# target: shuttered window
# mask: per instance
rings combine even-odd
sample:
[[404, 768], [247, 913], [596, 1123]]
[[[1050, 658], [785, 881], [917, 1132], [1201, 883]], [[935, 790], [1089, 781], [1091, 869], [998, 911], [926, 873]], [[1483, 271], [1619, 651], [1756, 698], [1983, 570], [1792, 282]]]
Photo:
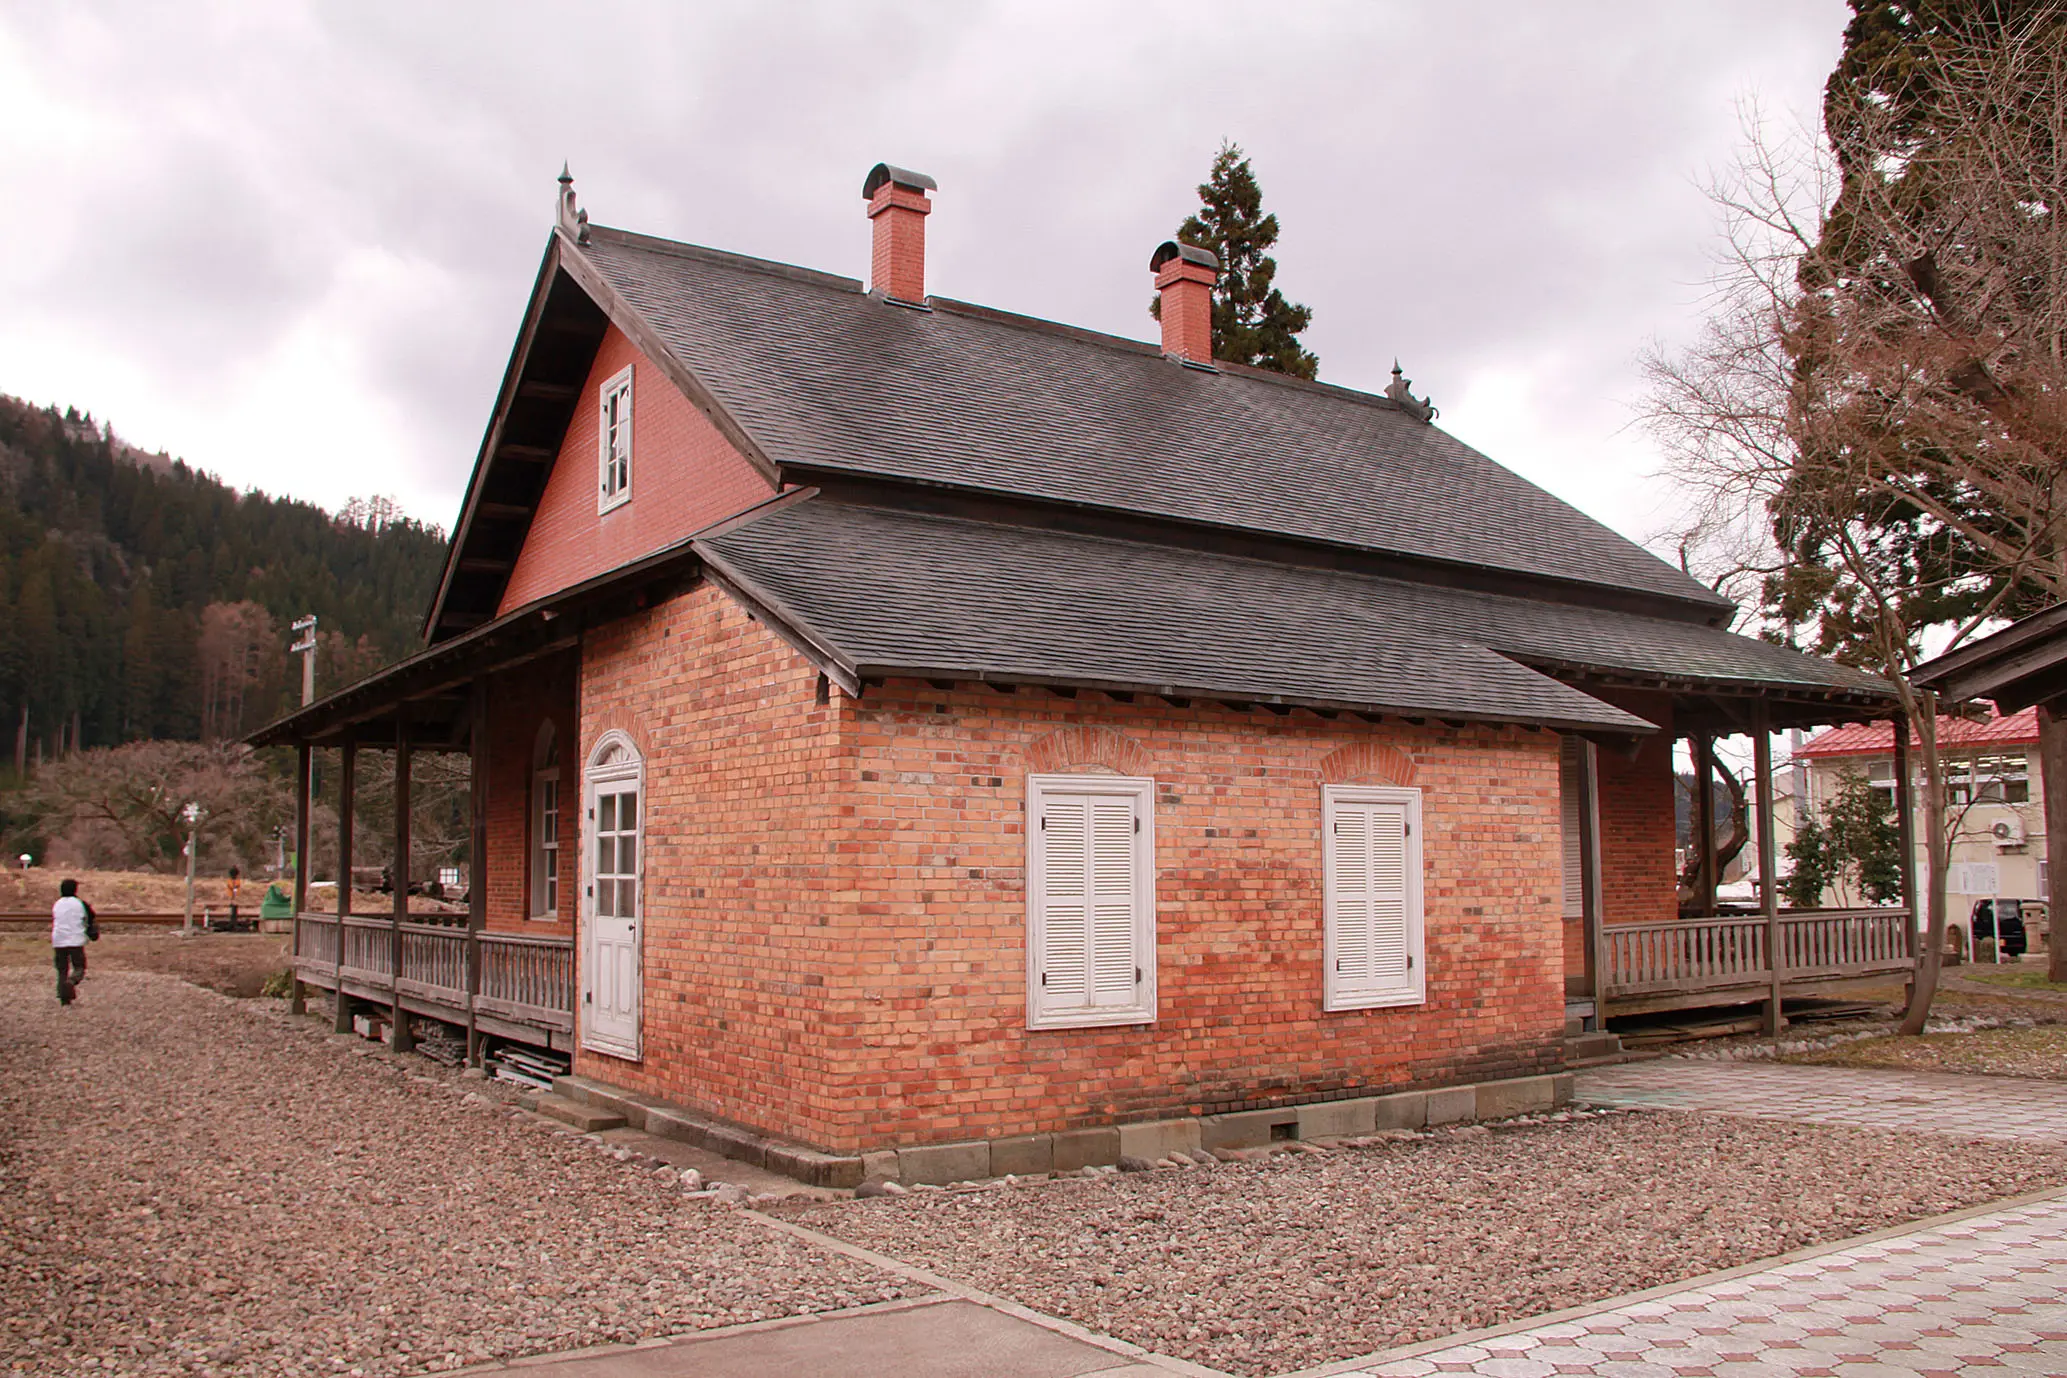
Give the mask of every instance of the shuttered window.
[[1028, 1025], [1036, 1028], [1150, 1022], [1155, 1014], [1153, 837], [1151, 780], [1100, 776], [1032, 776], [1028, 782], [1029, 886]]
[[1583, 740], [1569, 735], [1561, 738], [1560, 771], [1560, 802], [1563, 892], [1563, 917], [1568, 919], [1584, 918], [1583, 863]]
[[1339, 1010], [1422, 1003], [1425, 997], [1425, 949], [1423, 928], [1419, 789], [1330, 786], [1324, 791], [1324, 1009]]
[[599, 391], [598, 435], [599, 443], [599, 513], [629, 500], [632, 447], [632, 396], [633, 370], [628, 366], [602, 385]]

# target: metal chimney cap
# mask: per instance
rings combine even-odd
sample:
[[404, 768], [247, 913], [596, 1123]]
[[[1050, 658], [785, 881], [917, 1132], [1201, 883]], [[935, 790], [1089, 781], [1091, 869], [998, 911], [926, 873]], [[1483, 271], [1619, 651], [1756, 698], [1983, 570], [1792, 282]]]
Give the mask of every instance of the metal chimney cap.
[[872, 199], [878, 190], [886, 184], [922, 191], [937, 190], [937, 182], [929, 175], [878, 162], [867, 175], [862, 191], [863, 199]]
[[1216, 255], [1204, 248], [1171, 240], [1163, 242], [1153, 253], [1149, 267], [1151, 272], [1159, 272], [1164, 265], [1173, 259], [1181, 259], [1185, 262], [1202, 266], [1217, 273], [1221, 265]]

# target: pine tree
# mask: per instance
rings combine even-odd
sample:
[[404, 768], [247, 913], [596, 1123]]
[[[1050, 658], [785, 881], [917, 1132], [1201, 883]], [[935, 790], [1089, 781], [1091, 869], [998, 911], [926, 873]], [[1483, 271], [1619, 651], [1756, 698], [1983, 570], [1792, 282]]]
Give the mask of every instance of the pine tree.
[[[1222, 268], [1213, 295], [1212, 327], [1214, 358], [1309, 379], [1315, 378], [1319, 361], [1296, 337], [1311, 324], [1312, 309], [1289, 301], [1273, 284], [1277, 265], [1268, 252], [1276, 243], [1280, 229], [1275, 214], [1263, 214], [1260, 187], [1243, 149], [1225, 141], [1214, 158], [1208, 182], [1197, 188], [1203, 207], [1182, 222], [1175, 237], [1181, 242], [1208, 249], [1218, 256]], [[1151, 314], [1159, 317], [1159, 301], [1151, 304]]]

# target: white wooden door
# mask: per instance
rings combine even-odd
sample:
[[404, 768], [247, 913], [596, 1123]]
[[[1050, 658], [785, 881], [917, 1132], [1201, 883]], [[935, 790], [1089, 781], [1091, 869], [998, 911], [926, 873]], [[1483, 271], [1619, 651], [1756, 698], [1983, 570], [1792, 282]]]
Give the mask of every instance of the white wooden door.
[[636, 773], [612, 773], [590, 779], [587, 804], [589, 877], [584, 896], [588, 940], [586, 946], [585, 1044], [590, 1048], [635, 1059], [639, 1054], [641, 1028], [640, 931], [642, 919], [642, 781]]

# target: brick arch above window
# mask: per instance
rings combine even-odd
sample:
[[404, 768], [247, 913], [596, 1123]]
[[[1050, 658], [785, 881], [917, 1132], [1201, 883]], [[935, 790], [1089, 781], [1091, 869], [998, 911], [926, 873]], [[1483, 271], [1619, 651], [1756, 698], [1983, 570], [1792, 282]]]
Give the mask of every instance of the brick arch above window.
[[1323, 758], [1319, 768], [1323, 782], [1328, 784], [1377, 783], [1406, 787], [1414, 786], [1417, 773], [1413, 759], [1401, 748], [1380, 743], [1354, 743], [1336, 749]]
[[1104, 767], [1128, 777], [1151, 777], [1154, 773], [1152, 759], [1147, 749], [1134, 738], [1112, 728], [1072, 726], [1055, 730], [1031, 742], [1022, 752], [1028, 772], [1036, 774], [1049, 774], [1087, 767]]
[[619, 734], [627, 740], [641, 760], [651, 758], [652, 748], [642, 724], [619, 712], [607, 712], [590, 721], [591, 734], [578, 753], [571, 742], [563, 742], [560, 747], [563, 760], [571, 765], [585, 767], [593, 763], [592, 757], [596, 746], [606, 736], [613, 733]]

